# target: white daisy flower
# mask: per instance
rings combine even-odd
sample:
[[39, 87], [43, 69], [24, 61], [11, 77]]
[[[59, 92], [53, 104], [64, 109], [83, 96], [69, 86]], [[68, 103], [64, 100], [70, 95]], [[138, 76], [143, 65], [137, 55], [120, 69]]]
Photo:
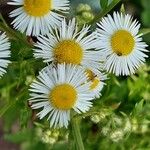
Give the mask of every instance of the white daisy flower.
[[31, 35], [36, 36], [40, 34], [44, 35], [48, 33], [51, 29], [51, 27], [58, 25], [60, 25], [61, 22], [63, 18], [64, 17], [57, 12], [64, 13], [69, 9], [69, 1], [67, 0], [13, 0], [7, 4], [19, 6], [20, 7], [16, 9], [10, 13], [10, 17], [16, 17], [12, 23], [15, 29], [17, 29], [22, 32], [26, 32], [26, 35]]
[[104, 82], [107, 78], [106, 74], [100, 72], [96, 74], [94, 73], [90, 70], [86, 70], [86, 72], [88, 76], [88, 82], [90, 82], [90, 91], [93, 92], [94, 96], [95, 94], [95, 98], [100, 98], [101, 94], [101, 92], [105, 84], [105, 82]]
[[97, 44], [95, 39], [96, 35], [95, 33], [91, 34], [87, 34], [89, 33], [89, 26], [84, 26], [79, 32], [78, 29], [76, 22], [75, 24], [75, 19], [70, 20], [68, 24], [67, 24], [65, 19], [64, 19], [61, 26], [60, 27], [55, 29], [55, 31], [49, 34], [48, 37], [40, 36], [38, 37], [38, 41], [36, 45], [35, 43], [36, 48], [34, 50], [34, 54], [35, 58], [40, 58], [44, 59], [44, 62], [48, 62], [65, 63], [69, 64], [69, 63], [83, 66], [85, 69], [88, 68], [94, 72], [97, 72], [101, 67], [102, 69], [102, 64], [99, 62], [104, 60], [103, 56], [99, 50], [94, 50]]
[[105, 69], [110, 72], [112, 72], [118, 76], [119, 75], [129, 75], [135, 73], [135, 70], [145, 62], [145, 58], [148, 56], [142, 52], [147, 52], [146, 47], [148, 46], [142, 40], [142, 34], [138, 34], [140, 26], [140, 25], [135, 19], [134, 22], [132, 18], [129, 14], [125, 15], [114, 12], [112, 18], [109, 14], [108, 16], [103, 18], [100, 23], [98, 23], [97, 33], [98, 35], [99, 46], [98, 46], [107, 56], [106, 62], [105, 65]]
[[70, 121], [70, 110], [73, 109], [78, 113], [85, 112], [89, 110], [92, 105], [91, 100], [95, 97], [92, 95], [94, 94], [89, 91], [89, 83], [85, 83], [87, 80], [87, 76], [85, 72], [81, 67], [73, 65], [58, 64], [57, 66], [53, 66], [51, 65], [45, 68], [40, 72], [38, 77], [38, 81], [34, 81], [31, 85], [31, 89], [30, 90], [31, 92], [30, 97], [31, 95], [30, 101], [32, 104], [31, 108], [36, 109], [42, 108], [42, 111], [37, 114], [40, 118], [41, 119], [47, 115], [48, 115], [48, 120], [50, 120], [50, 126], [57, 127], [66, 127], [67, 129], [68, 124], [69, 119]]
[[5, 72], [6, 74], [6, 70], [5, 70], [10, 62], [10, 61], [6, 59], [10, 57], [10, 49], [9, 51], [10, 47], [10, 43], [8, 39], [9, 38], [7, 38], [5, 33], [1, 33], [0, 31], [0, 78]]

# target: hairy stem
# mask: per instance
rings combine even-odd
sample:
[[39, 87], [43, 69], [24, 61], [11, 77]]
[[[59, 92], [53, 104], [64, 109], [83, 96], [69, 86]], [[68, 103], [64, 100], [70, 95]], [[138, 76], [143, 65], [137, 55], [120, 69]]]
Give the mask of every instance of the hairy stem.
[[79, 150], [84, 150], [84, 147], [81, 135], [80, 130], [80, 120], [76, 118], [72, 118], [71, 122], [73, 135], [75, 141], [76, 149]]
[[18, 40], [25, 44], [26, 46], [31, 48], [32, 46], [27, 40], [25, 36], [22, 36], [24, 35], [17, 32], [14, 31], [14, 30], [7, 26], [3, 23], [0, 22], [0, 30], [4, 32], [6, 32], [7, 35], [11, 38], [15, 40]]
[[98, 14], [97, 13], [97, 17], [96, 15], [95, 18], [88, 24], [94, 24], [99, 21], [100, 21], [102, 17], [103, 17], [115, 7], [121, 0], [113, 0], [108, 6], [107, 8], [103, 10]]

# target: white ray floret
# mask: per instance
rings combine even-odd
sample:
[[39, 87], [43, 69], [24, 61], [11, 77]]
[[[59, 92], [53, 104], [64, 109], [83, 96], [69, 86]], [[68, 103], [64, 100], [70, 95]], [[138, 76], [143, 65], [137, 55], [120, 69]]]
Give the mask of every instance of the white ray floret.
[[19, 7], [10, 13], [10, 17], [14, 17], [15, 18], [12, 23], [15, 29], [16, 29], [22, 32], [22, 33], [25, 32], [27, 36], [28, 35], [38, 36], [40, 34], [44, 35], [48, 33], [51, 29], [51, 27], [58, 26], [59, 26], [63, 18], [63, 16], [59, 13], [66, 13], [69, 8], [69, 1], [67, 0], [10, 0], [12, 1], [7, 3], [10, 5], [14, 5]]
[[10, 56], [10, 43], [8, 39], [9, 38], [7, 38], [5, 33], [1, 33], [0, 31], [0, 78], [5, 72], [6, 74], [6, 69], [8, 65], [10, 62], [8, 59]]
[[89, 83], [85, 83], [87, 80], [87, 76], [85, 72], [81, 67], [73, 65], [58, 64], [57, 66], [52, 65], [48, 66], [42, 70], [39, 74], [38, 79], [31, 84], [30, 93], [31, 98], [30, 99], [32, 109], [43, 109], [37, 114], [40, 118], [41, 119], [47, 115], [48, 116], [48, 120], [50, 120], [50, 126], [53, 127], [65, 127], [67, 128], [69, 120], [70, 120], [70, 113], [71, 109], [73, 109], [78, 113], [83, 113], [89, 110], [92, 105], [91, 101], [94, 97], [93, 93], [90, 92], [89, 88], [90, 84]]
[[78, 32], [78, 27], [76, 21], [75, 23], [75, 19], [70, 20], [68, 24], [67, 23], [65, 19], [62, 22], [61, 26], [59, 28], [55, 28], [54, 32], [52, 32], [47, 36], [49, 37], [42, 36], [42, 35], [38, 37], [38, 41], [35, 45], [36, 47], [34, 50], [34, 54], [35, 58], [41, 58], [45, 61], [43, 62], [69, 63], [73, 64], [80, 65], [86, 69], [87, 68], [93, 71], [94, 72], [96, 72], [103, 67], [102, 63], [105, 59], [103, 54], [102, 54], [100, 50], [95, 50], [95, 47], [97, 47], [98, 41], [96, 41], [96, 37], [95, 33], [89, 34], [89, 30], [90, 26], [85, 26], [79, 31]]
[[98, 49], [100, 49], [108, 56], [104, 65], [106, 70], [113, 73], [118, 76], [119, 75], [129, 75], [135, 73], [136, 70], [145, 62], [145, 58], [149, 56], [143, 53], [148, 51], [146, 49], [147, 45], [146, 43], [142, 41], [142, 34], [138, 34], [140, 26], [140, 25], [135, 19], [133, 22], [133, 18], [128, 14], [125, 15], [121, 13], [120, 14], [117, 12], [113, 12], [113, 17], [109, 15], [108, 15], [101, 20], [97, 25], [98, 25], [97, 30], [98, 39], [97, 39], [99, 42]]

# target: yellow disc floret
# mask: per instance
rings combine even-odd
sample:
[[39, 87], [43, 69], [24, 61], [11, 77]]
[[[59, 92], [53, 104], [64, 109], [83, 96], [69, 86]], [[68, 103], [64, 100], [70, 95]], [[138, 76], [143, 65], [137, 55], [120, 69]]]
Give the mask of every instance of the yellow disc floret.
[[112, 36], [111, 39], [111, 43], [112, 49], [117, 55], [122, 56], [122, 55], [125, 56], [131, 53], [134, 48], [135, 42], [134, 38], [131, 34], [131, 33], [125, 30], [120, 30], [116, 31]]
[[61, 63], [65, 63], [63, 62], [68, 63], [77, 64], [77, 65], [81, 63], [83, 56], [83, 50], [81, 46], [76, 42], [73, 40], [65, 40], [61, 41], [60, 43], [58, 43], [54, 49], [54, 57], [56, 61], [56, 62]]
[[72, 86], [68, 84], [62, 84], [55, 86], [52, 90], [49, 95], [49, 99], [53, 106], [57, 108], [57, 109], [66, 110], [71, 109], [74, 105], [77, 99], [77, 93], [76, 89]]
[[97, 87], [100, 82], [100, 80], [99, 79], [95, 77], [92, 81], [91, 86], [90, 84], [90, 89], [93, 90]]
[[46, 15], [52, 8], [52, 4], [51, 0], [24, 0], [24, 9], [28, 15], [36, 17], [40, 17]]

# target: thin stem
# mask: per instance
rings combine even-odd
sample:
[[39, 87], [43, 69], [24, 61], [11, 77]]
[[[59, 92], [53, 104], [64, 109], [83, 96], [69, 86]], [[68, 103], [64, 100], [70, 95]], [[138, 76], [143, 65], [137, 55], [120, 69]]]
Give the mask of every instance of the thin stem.
[[72, 118], [71, 122], [73, 135], [75, 142], [77, 150], [84, 150], [84, 147], [81, 135], [80, 130], [80, 125], [79, 127], [80, 123], [80, 120], [76, 118]]
[[[21, 91], [20, 89], [20, 93], [18, 94], [19, 96], [15, 98], [17, 99], [13, 101], [9, 101], [11, 102], [9, 103], [4, 106], [3, 107], [0, 111], [0, 118], [12, 107], [16, 104], [19, 99], [25, 94], [26, 94], [26, 91], [28, 87], [23, 88]], [[16, 86], [17, 85], [17, 81], [16, 84], [15, 82], [13, 86]]]
[[3, 22], [6, 27], [8, 27], [7, 23], [6, 22], [1, 13], [0, 14], [0, 18], [2, 22]]
[[32, 48], [32, 45], [27, 41], [26, 37], [25, 37], [21, 34], [14, 31], [14, 30], [7, 26], [3, 23], [0, 22], [0, 30], [2, 30], [2, 31], [7, 33], [9, 37], [15, 40], [19, 40], [25, 44], [27, 46], [31, 48]]
[[106, 9], [103, 10], [96, 16], [95, 17], [89, 24], [94, 24], [100, 20], [102, 20], [100, 19], [104, 16], [114, 8], [121, 0], [113, 0]]
[[143, 35], [149, 34], [150, 32], [150, 28], [145, 28], [141, 29], [139, 33], [141, 33]]

